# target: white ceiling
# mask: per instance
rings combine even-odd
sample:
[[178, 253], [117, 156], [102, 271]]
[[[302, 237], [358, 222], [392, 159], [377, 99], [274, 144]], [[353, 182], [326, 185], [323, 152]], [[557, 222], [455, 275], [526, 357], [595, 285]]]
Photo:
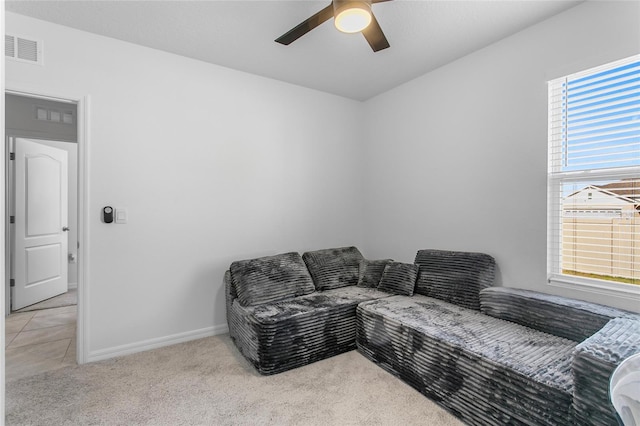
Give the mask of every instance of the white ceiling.
[[5, 1], [6, 10], [71, 27], [239, 70], [358, 100], [365, 100], [519, 31], [576, 5], [582, 1], [551, 0], [515, 0], [507, 1], [485, 0], [460, 1], [430, 0], [417, 1], [397, 0], [373, 5], [373, 11], [391, 45], [389, 49], [374, 54], [361, 34], [343, 34], [336, 30], [330, 20], [288, 46], [280, 45], [273, 40], [329, 4], [329, 0], [273, 1], [264, 0], [200, 1], [113, 1], [95, 0], [73, 1], [42, 0]]

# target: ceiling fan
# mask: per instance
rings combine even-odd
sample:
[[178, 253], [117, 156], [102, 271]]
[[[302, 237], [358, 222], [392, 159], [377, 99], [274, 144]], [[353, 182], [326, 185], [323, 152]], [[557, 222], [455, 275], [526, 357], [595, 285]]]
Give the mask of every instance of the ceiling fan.
[[372, 3], [379, 3], [391, 0], [333, 0], [331, 4], [298, 25], [275, 40], [275, 41], [284, 45], [288, 45], [318, 26], [333, 17], [336, 28], [341, 31], [347, 33], [354, 33], [361, 32], [375, 53], [376, 52], [391, 47], [371, 10]]

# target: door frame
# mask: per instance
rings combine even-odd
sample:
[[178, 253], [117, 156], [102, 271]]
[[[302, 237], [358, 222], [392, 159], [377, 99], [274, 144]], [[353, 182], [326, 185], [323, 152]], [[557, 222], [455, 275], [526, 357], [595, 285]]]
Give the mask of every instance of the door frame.
[[[90, 198], [88, 172], [89, 160], [89, 140], [90, 94], [64, 94], [51, 92], [13, 84], [5, 81], [5, 93], [40, 99], [45, 99], [76, 104], [77, 108], [78, 180], [78, 243], [79, 243], [77, 264], [78, 268], [78, 290], [76, 343], [77, 363], [82, 364], [87, 363], [90, 338], [87, 324], [89, 315], [89, 253], [89, 204]], [[10, 253], [9, 249], [5, 245], [5, 257], [4, 261], [6, 266]], [[8, 228], [9, 222], [5, 219], [5, 235], [9, 235]], [[3, 308], [6, 318], [6, 300]], [[5, 283], [5, 293], [9, 284]], [[5, 215], [7, 206], [5, 204]]]

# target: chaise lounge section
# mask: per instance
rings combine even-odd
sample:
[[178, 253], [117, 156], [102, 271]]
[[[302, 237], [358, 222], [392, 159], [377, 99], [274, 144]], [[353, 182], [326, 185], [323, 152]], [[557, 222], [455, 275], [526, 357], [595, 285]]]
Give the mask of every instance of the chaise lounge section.
[[494, 261], [484, 254], [420, 250], [415, 258], [420, 270], [414, 297], [395, 296], [358, 305], [357, 349], [366, 357], [409, 384], [469, 424], [538, 424], [542, 425], [587, 424], [617, 424], [607, 396], [608, 380], [616, 365], [625, 358], [640, 351], [640, 321], [638, 315], [595, 304], [518, 289], [489, 287], [493, 279]]

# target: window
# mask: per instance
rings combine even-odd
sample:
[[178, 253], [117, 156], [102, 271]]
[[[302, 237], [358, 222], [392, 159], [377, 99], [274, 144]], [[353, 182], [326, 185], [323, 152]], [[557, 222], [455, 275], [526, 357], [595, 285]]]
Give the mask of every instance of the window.
[[549, 149], [548, 172], [548, 272], [549, 282], [558, 285], [588, 287], [601, 292], [621, 293], [640, 295], [640, 54], [627, 59], [554, 80], [549, 82]]

